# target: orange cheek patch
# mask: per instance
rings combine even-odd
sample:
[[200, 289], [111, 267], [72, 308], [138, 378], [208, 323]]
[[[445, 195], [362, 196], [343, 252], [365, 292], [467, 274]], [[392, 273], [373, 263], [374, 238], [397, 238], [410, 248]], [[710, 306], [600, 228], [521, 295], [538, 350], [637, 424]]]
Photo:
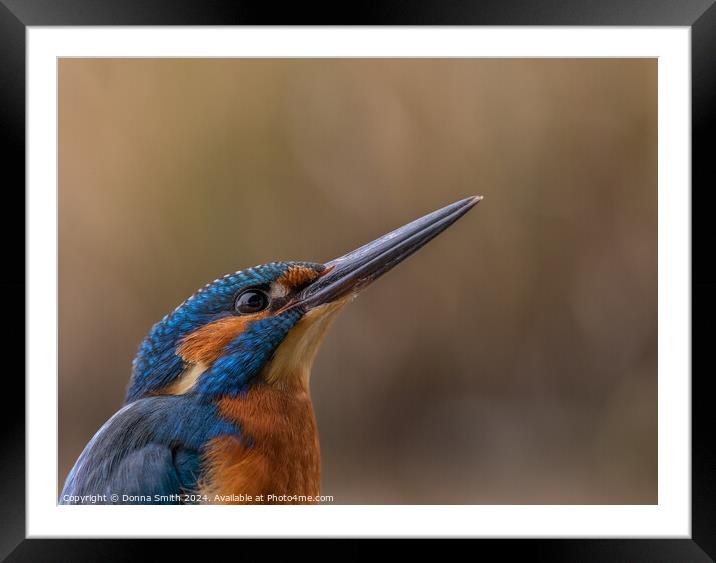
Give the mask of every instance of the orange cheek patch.
[[211, 364], [220, 357], [225, 347], [242, 333], [250, 322], [266, 317], [267, 311], [255, 315], [224, 318], [206, 325], [186, 336], [179, 346], [177, 352], [186, 362]]
[[275, 281], [289, 288], [295, 288], [306, 284], [314, 280], [319, 277], [319, 273], [311, 268], [299, 266], [290, 266], [282, 276]]
[[322, 271], [320, 273], [318, 276], [319, 277], [325, 276], [326, 275], [335, 269], [335, 265], [333, 265], [326, 268]]

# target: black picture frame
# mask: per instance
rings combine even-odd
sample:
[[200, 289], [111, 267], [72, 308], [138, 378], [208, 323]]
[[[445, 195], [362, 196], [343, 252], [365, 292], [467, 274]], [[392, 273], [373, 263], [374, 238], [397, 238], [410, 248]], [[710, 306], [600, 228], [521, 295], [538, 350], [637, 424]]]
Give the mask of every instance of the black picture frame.
[[[387, 0], [345, 6], [296, 3], [278, 8], [270, 3], [228, 2], [203, 2], [183, 0], [126, 1], [98, 0], [0, 0], [0, 122], [5, 142], [3, 154], [4, 200], [7, 217], [24, 218], [25, 150], [25, 35], [27, 26], [214, 25], [550, 25], [581, 26], [689, 26], [692, 32], [692, 359], [706, 358], [709, 342], [708, 323], [716, 311], [716, 280], [706, 259], [697, 262], [696, 256], [710, 251], [714, 237], [706, 215], [711, 210], [706, 199], [715, 184], [713, 160], [708, 148], [716, 117], [716, 0], [645, 0], [573, 1], [509, 0], [483, 2], [460, 0], [407, 1]], [[690, 539], [584, 539], [477, 540], [479, 553], [495, 550], [503, 557], [526, 555], [531, 560], [568, 561], [712, 561], [716, 556], [716, 461], [711, 434], [711, 396], [707, 391], [711, 370], [697, 369], [692, 369], [692, 534]], [[17, 370], [6, 369], [3, 385], [2, 463], [0, 469], [0, 556], [8, 561], [102, 561], [140, 559], [147, 554], [147, 540], [25, 540], [25, 383], [19, 372], [24, 369], [22, 359]], [[23, 301], [18, 295], [25, 295], [25, 251], [15, 241], [22, 226], [7, 219], [1, 223], [6, 274], [2, 279], [3, 312], [2, 335], [7, 357], [24, 358]], [[180, 551], [182, 557], [207, 556], [207, 545], [174, 540], [150, 540], [167, 558]], [[210, 550], [216, 555], [219, 545], [241, 541], [240, 553], [230, 545], [226, 546], [241, 557], [266, 557], [264, 545], [253, 540], [213, 540]], [[349, 549], [330, 543], [343, 557], [358, 557], [365, 544]], [[289, 552], [306, 548], [293, 542], [282, 545]]]

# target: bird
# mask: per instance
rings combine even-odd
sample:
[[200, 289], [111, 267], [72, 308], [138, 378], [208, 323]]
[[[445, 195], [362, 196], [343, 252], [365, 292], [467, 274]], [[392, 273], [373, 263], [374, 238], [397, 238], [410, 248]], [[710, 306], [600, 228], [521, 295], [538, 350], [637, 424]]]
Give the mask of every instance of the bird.
[[338, 312], [366, 287], [440, 234], [483, 199], [474, 195], [434, 211], [327, 263], [274, 261], [223, 276], [200, 289], [150, 329], [134, 360], [123, 406], [103, 424], [87, 444], [66, 478], [58, 504], [317, 504], [320, 500], [320, 446], [309, 386], [312, 363], [325, 333]]

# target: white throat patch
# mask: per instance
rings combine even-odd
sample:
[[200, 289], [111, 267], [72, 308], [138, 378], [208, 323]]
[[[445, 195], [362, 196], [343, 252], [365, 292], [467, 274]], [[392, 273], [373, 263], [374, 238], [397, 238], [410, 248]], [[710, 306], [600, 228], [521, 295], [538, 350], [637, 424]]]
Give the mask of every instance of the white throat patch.
[[166, 390], [167, 394], [178, 395], [185, 394], [193, 388], [198, 379], [208, 368], [204, 363], [197, 363], [188, 365], [185, 369], [171, 385]]
[[351, 295], [340, 300], [319, 306], [306, 313], [289, 332], [283, 341], [276, 350], [272, 358], [263, 369], [263, 378], [270, 384], [281, 385], [288, 378], [299, 378], [307, 388], [313, 361], [327, 330], [338, 312], [355, 295]]

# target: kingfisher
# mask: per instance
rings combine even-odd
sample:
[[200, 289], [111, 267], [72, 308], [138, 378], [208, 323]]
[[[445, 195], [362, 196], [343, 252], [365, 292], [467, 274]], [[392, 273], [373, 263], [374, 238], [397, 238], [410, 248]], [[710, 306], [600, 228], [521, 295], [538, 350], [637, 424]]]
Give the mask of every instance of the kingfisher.
[[273, 262], [229, 274], [205, 285], [150, 329], [135, 358], [124, 404], [93, 436], [70, 471], [60, 496], [59, 504], [313, 504], [320, 500], [320, 454], [318, 432], [309, 391], [311, 365], [328, 327], [340, 309], [358, 293], [454, 223], [483, 198], [474, 195], [426, 215], [328, 263], [301, 262]]

